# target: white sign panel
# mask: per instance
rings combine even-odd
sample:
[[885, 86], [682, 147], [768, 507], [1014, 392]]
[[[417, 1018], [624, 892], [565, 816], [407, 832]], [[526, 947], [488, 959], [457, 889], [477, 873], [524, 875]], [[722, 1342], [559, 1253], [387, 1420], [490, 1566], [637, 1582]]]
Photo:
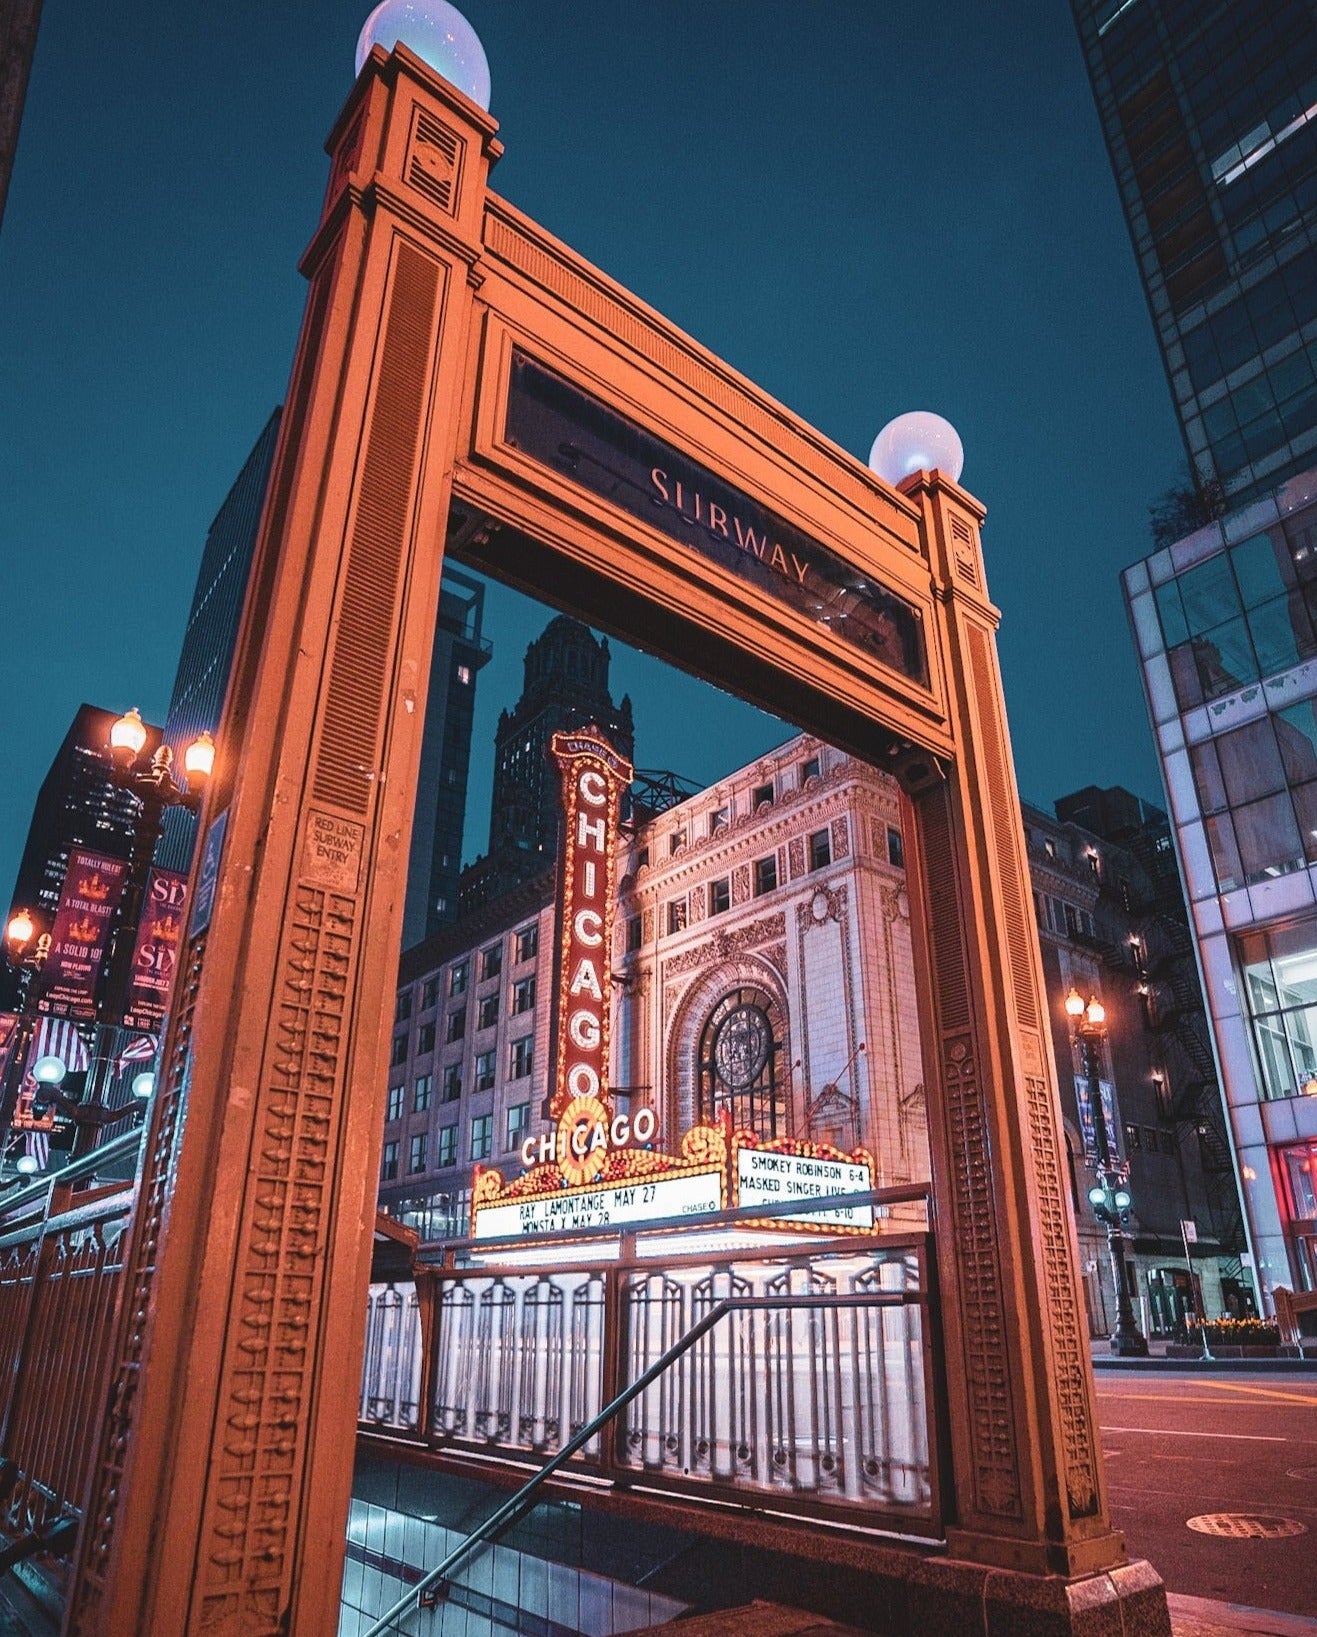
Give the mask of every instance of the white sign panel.
[[508, 1239], [552, 1232], [603, 1228], [685, 1216], [698, 1217], [722, 1211], [722, 1171], [711, 1171], [691, 1175], [668, 1177], [591, 1188], [564, 1190], [561, 1194], [484, 1206], [475, 1211], [475, 1239]]
[[1182, 1233], [1186, 1244], [1194, 1244], [1198, 1242], [1198, 1234], [1195, 1220], [1190, 1219], [1181, 1219]]
[[[741, 1147], [737, 1153], [738, 1205], [744, 1207], [769, 1204], [779, 1206], [800, 1200], [871, 1191], [873, 1183], [869, 1166], [840, 1160], [808, 1157]], [[812, 1212], [786, 1213], [774, 1220], [837, 1224], [854, 1227], [873, 1227], [873, 1205], [867, 1204]]]

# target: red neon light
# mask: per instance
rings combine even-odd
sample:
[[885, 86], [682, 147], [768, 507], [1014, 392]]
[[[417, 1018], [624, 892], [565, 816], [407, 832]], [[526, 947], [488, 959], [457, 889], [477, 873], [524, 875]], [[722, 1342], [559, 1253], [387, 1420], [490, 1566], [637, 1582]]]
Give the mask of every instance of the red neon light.
[[[596, 727], [552, 735], [551, 750], [562, 780], [564, 819], [560, 874], [560, 933], [556, 1065], [549, 1113], [557, 1121], [571, 1105], [591, 1128], [608, 1125], [613, 1112], [608, 1092], [611, 972], [617, 835], [621, 797], [632, 781], [633, 769]], [[559, 1154], [559, 1162], [570, 1184], [589, 1182], [603, 1169], [609, 1154], [602, 1144], [582, 1154]]]

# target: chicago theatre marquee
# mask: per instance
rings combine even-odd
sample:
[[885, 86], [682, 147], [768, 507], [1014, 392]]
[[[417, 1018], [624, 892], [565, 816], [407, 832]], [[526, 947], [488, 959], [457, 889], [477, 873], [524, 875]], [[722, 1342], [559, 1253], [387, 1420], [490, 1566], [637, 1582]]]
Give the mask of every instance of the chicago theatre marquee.
[[[831, 764], [792, 787], [821, 806], [814, 828], [722, 854], [760, 824], [761, 802], [664, 855], [622, 864], [610, 896], [587, 830], [567, 938], [554, 951], [581, 986], [542, 1043], [569, 1055], [517, 1142], [558, 1131], [554, 1152], [516, 1177], [482, 1171], [472, 1212], [535, 1210], [561, 1154], [597, 1194], [679, 1182], [735, 1201], [770, 1180], [825, 1185], [893, 1164], [926, 1114], [945, 1431], [942, 1559], [885, 1546], [874, 1597], [927, 1598], [926, 1630], [951, 1630], [950, 1606], [990, 1633], [1170, 1632], [1162, 1583], [1127, 1551], [1109, 1519], [1049, 1024], [981, 541], [984, 507], [943, 470], [915, 470], [894, 485], [879, 477], [509, 203], [490, 184], [502, 147], [495, 119], [395, 36], [364, 48], [356, 82], [333, 128], [322, 216], [301, 265], [310, 285], [218, 741], [242, 752], [217, 762], [201, 817], [206, 893], [194, 896], [122, 1260], [123, 1295], [106, 1358], [65, 1629], [74, 1637], [117, 1631], [319, 1634], [337, 1628], [361, 1368], [406, 865], [442, 567], [447, 553], [745, 697], [899, 783], [909, 913], [886, 918], [873, 826], [839, 830]], [[792, 1012], [792, 983], [845, 968], [861, 915], [909, 978], [920, 1022], [915, 1059], [877, 1070], [877, 1040], [899, 1041], [907, 991], [867, 993], [858, 1013], [808, 994], [807, 1020]], [[607, 950], [631, 978], [632, 1011], [614, 1018], [582, 966]], [[601, 758], [579, 790], [587, 826], [620, 772]], [[631, 1140], [644, 1107], [660, 1122], [651, 1150]], [[755, 863], [771, 858], [780, 873], [755, 896]], [[613, 1147], [613, 1119], [626, 1112], [629, 1143]], [[647, 1179], [645, 1154], [674, 1163]], [[876, 1118], [875, 1084], [896, 1107]], [[926, 233], [916, 212], [892, 230]]]

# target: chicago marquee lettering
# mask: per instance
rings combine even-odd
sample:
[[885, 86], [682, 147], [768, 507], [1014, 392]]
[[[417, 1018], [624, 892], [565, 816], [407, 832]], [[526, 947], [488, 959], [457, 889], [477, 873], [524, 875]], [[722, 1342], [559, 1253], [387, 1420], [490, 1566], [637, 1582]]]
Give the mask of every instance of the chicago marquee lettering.
[[616, 1124], [608, 1097], [608, 993], [614, 893], [616, 832], [621, 794], [630, 784], [634, 772], [596, 727], [552, 735], [551, 752], [562, 777], [564, 818], [560, 881], [560, 932], [556, 1072], [549, 1113], [559, 1122], [559, 1133], [549, 1138], [566, 1175], [575, 1183], [590, 1181], [603, 1168], [607, 1155], [607, 1138], [577, 1147], [576, 1131], [607, 1132]]
[[712, 536], [735, 543], [738, 548], [752, 555], [775, 572], [807, 589], [810, 565], [793, 551], [786, 551], [779, 542], [774, 541], [770, 548], [767, 530], [762, 528], [758, 532], [733, 512], [730, 517], [726, 508], [672, 477], [663, 469], [656, 467], [651, 470], [650, 479], [660, 504], [672, 507], [685, 522], [702, 527]]
[[570, 1157], [581, 1160], [594, 1153], [629, 1146], [632, 1142], [644, 1144], [653, 1138], [657, 1129], [657, 1117], [652, 1109], [640, 1108], [633, 1121], [623, 1114], [614, 1115], [611, 1121], [579, 1119], [570, 1124], [564, 1119], [555, 1130], [540, 1137], [528, 1137], [522, 1145], [520, 1155], [523, 1166], [529, 1168], [536, 1164], [551, 1163], [561, 1164]]

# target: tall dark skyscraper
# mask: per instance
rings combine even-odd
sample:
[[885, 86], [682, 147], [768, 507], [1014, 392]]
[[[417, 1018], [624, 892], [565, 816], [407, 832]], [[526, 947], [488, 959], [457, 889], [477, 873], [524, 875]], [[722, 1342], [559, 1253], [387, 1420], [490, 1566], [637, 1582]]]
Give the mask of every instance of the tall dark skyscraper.
[[[230, 673], [282, 411], [277, 408], [266, 424], [208, 531], [178, 664], [165, 729], [165, 740], [178, 754], [202, 732], [216, 733]], [[181, 807], [168, 810], [156, 860], [161, 866], [185, 872], [190, 864], [197, 820]]]
[[7, 0], [0, 8], [0, 220], [2, 218], [17, 147], [26, 92], [39, 29], [42, 0]]
[[441, 585], [440, 606], [432, 658], [405, 904], [403, 948], [410, 947], [456, 919], [477, 675], [489, 658], [490, 644], [482, 638], [483, 585], [460, 571], [446, 565]]
[[[12, 910], [27, 909], [43, 931], [49, 930], [57, 909], [71, 850], [81, 846], [120, 860], [131, 856], [137, 799], [110, 780], [106, 759], [110, 730], [119, 713], [84, 704], [79, 708], [39, 790], [10, 905]], [[161, 741], [161, 729], [148, 725], [143, 757], [148, 758]], [[0, 980], [12, 989], [12, 975], [0, 962]], [[12, 1005], [11, 992], [0, 998]]]
[[465, 913], [556, 862], [560, 808], [559, 779], [548, 754], [552, 733], [595, 723], [608, 735], [619, 752], [631, 760], [634, 750], [634, 727], [630, 698], [614, 704], [609, 691], [610, 650], [606, 639], [596, 640], [588, 628], [573, 618], [559, 615], [526, 649], [523, 692], [511, 712], [502, 711], [496, 735], [489, 852], [462, 874], [461, 907]]
[[1317, 3], [1313, 0], [1071, 0], [1101, 121], [1189, 456], [1201, 483], [1218, 481], [1235, 507], [1317, 462]]

